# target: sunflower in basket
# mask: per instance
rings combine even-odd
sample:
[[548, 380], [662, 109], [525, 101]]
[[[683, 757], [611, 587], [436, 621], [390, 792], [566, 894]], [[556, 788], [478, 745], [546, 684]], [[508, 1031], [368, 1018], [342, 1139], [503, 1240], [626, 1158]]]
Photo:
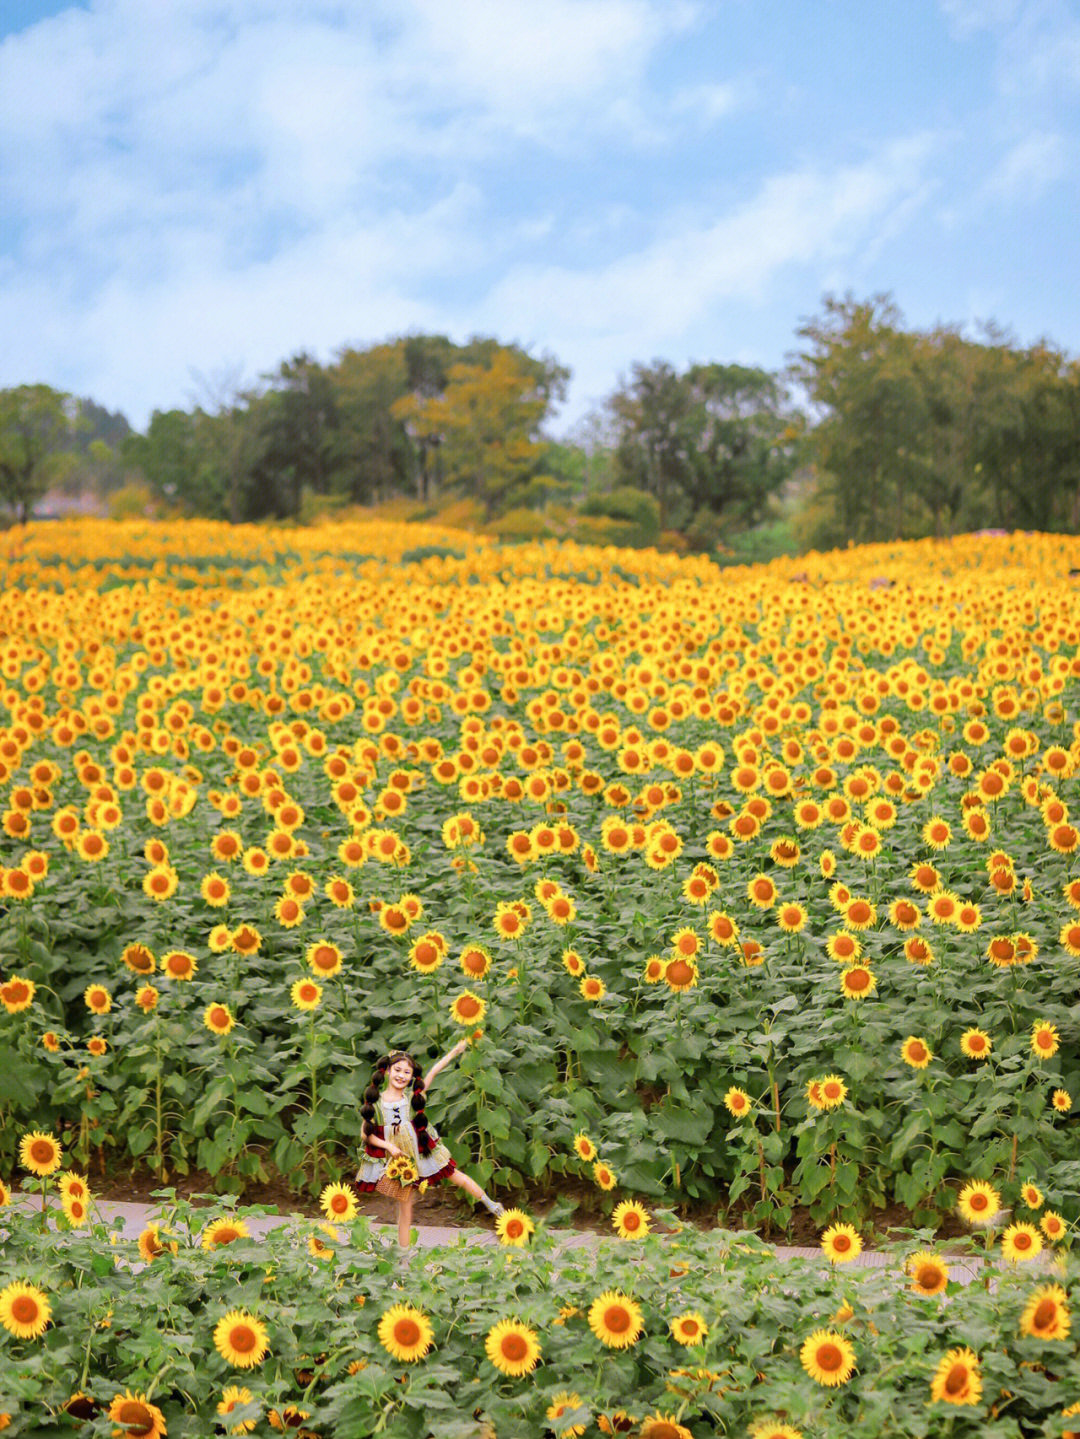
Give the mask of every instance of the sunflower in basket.
[[395, 1181], [405, 1187], [411, 1186], [417, 1183], [419, 1179], [419, 1175], [415, 1165], [410, 1157], [404, 1154], [391, 1156], [387, 1164], [385, 1174], [386, 1178]]

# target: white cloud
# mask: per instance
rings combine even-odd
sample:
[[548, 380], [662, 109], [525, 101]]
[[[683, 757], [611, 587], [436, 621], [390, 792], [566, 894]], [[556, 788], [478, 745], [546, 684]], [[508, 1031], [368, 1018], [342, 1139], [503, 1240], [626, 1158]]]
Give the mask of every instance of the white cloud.
[[825, 172], [812, 167], [769, 178], [752, 197], [731, 213], [689, 224], [685, 216], [652, 244], [609, 263], [586, 268], [528, 266], [515, 268], [493, 289], [484, 307], [490, 312], [517, 315], [527, 330], [537, 330], [543, 320], [581, 333], [620, 335], [637, 330], [660, 337], [679, 335], [712, 308], [726, 301], [761, 300], [775, 276], [787, 267], [822, 263], [858, 252], [890, 218], [895, 209], [920, 192], [931, 142], [920, 139], [892, 145], [872, 161]]
[[1054, 133], [1035, 133], [1009, 147], [986, 181], [985, 192], [988, 198], [1008, 202], [1034, 200], [1064, 175], [1068, 165], [1068, 150], [1061, 136]]

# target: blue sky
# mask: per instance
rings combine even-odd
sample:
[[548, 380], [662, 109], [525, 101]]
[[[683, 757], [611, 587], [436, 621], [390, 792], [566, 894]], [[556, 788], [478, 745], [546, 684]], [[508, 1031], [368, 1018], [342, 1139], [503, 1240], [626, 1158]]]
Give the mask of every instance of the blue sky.
[[912, 326], [997, 320], [1025, 343], [1045, 335], [1080, 353], [1077, 229], [1080, 167], [1080, 10], [1068, 0], [429, 0], [6, 0], [0, 8], [0, 387], [39, 380], [96, 399], [142, 426], [153, 409], [187, 405], [238, 376], [249, 382], [302, 348], [321, 358], [412, 330], [491, 335], [554, 354], [574, 371], [563, 429], [605, 396], [634, 360], [717, 360], [780, 366], [825, 292], [891, 293]]

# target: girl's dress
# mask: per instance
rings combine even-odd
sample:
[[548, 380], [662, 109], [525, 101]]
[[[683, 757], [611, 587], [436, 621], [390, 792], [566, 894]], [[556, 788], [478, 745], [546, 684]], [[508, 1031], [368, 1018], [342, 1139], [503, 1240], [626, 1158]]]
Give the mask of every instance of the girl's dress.
[[[379, 1101], [383, 1120], [382, 1125], [372, 1125], [374, 1134], [395, 1144], [411, 1159], [419, 1174], [421, 1183], [436, 1184], [454, 1172], [456, 1165], [447, 1148], [440, 1140], [437, 1131], [429, 1124], [427, 1133], [433, 1144], [427, 1156], [420, 1152], [417, 1133], [411, 1119], [411, 1094], [397, 1101], [384, 1092]], [[374, 1192], [378, 1180], [385, 1173], [390, 1155], [383, 1150], [366, 1143], [364, 1161], [356, 1177], [357, 1187], [364, 1192]]]

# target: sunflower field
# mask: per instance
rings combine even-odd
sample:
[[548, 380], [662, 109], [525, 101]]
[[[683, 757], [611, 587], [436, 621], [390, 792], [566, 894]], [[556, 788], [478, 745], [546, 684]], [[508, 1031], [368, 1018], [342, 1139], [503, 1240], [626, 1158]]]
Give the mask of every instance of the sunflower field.
[[1057, 536], [991, 536], [858, 549], [727, 570], [699, 557], [549, 543], [506, 547], [449, 529], [359, 521], [306, 529], [91, 522], [34, 525], [0, 535], [0, 941], [0, 1178], [12, 1183], [26, 1132], [52, 1134], [89, 1175], [139, 1170], [165, 1183], [198, 1170], [227, 1192], [277, 1176], [313, 1192], [356, 1169], [362, 1091], [378, 1055], [402, 1046], [426, 1065], [464, 1034], [475, 1042], [435, 1088], [428, 1109], [459, 1163], [508, 1201], [591, 1184], [603, 1206], [628, 1196], [701, 1207], [781, 1234], [799, 1206], [817, 1223], [865, 1224], [890, 1205], [937, 1229], [973, 1180], [995, 1187], [1007, 1208], [1033, 1183], [1067, 1228], [1080, 1218], [1080, 1007], [1080, 582], [1080, 540]]
[[1080, 1353], [1074, 1321], [1080, 1282], [1076, 1257], [984, 1268], [970, 1240], [942, 1249], [913, 1233], [887, 1253], [888, 1267], [860, 1269], [778, 1256], [754, 1234], [681, 1227], [670, 1211], [645, 1211], [627, 1236], [567, 1247], [544, 1226], [504, 1227], [501, 1249], [465, 1243], [437, 1250], [394, 1252], [353, 1212], [344, 1186], [327, 1186], [326, 1221], [284, 1225], [258, 1238], [246, 1207], [209, 1215], [169, 1196], [135, 1241], [121, 1234], [90, 1218], [70, 1215], [70, 1171], [64, 1218], [51, 1228], [25, 1205], [0, 1210], [0, 1235], [17, 1260], [16, 1277], [0, 1279], [0, 1426], [15, 1436], [71, 1433], [150, 1438], [284, 1432], [306, 1439], [384, 1434], [393, 1439], [511, 1439], [623, 1434], [655, 1439], [737, 1435], [759, 1439], [971, 1435], [1013, 1439], [1080, 1434]]

